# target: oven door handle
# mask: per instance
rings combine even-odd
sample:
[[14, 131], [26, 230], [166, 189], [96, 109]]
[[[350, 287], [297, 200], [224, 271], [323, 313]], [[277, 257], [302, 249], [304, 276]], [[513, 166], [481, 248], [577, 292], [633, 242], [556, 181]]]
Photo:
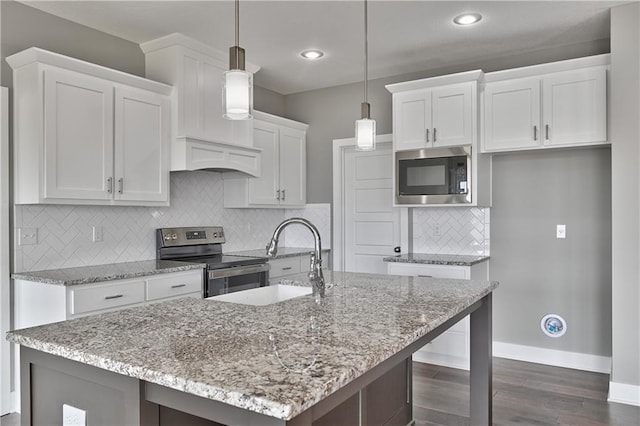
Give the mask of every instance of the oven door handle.
[[265, 264], [256, 265], [233, 267], [214, 270], [210, 270], [208, 274], [209, 279], [214, 279], [230, 277], [249, 274], [265, 272], [269, 271], [270, 267], [269, 263], [263, 263]]

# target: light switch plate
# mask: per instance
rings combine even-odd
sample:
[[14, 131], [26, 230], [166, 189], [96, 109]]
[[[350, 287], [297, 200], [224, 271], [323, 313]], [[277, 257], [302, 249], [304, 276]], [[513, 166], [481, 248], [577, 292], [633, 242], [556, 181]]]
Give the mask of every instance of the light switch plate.
[[20, 246], [27, 245], [34, 245], [38, 244], [38, 228], [18, 228], [18, 243]]
[[562, 224], [558, 224], [557, 226], [556, 233], [556, 237], [559, 239], [565, 239], [566, 237], [566, 225]]
[[86, 426], [86, 411], [73, 406], [67, 404], [63, 404], [63, 419], [62, 426]]

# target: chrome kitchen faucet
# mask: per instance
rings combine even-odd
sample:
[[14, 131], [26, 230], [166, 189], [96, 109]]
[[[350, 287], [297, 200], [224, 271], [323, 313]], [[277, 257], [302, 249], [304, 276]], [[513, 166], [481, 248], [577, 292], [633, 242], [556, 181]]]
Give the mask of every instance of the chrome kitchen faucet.
[[291, 224], [297, 223], [302, 225], [309, 229], [313, 234], [315, 246], [314, 251], [311, 255], [309, 278], [312, 285], [312, 291], [317, 301], [325, 296], [325, 284], [321, 266], [322, 262], [321, 253], [321, 240], [320, 235], [316, 227], [308, 220], [301, 218], [290, 218], [282, 222], [275, 230], [272, 238], [270, 242], [267, 246], [267, 256], [271, 258], [275, 256], [277, 252], [278, 241], [280, 234], [284, 228]]

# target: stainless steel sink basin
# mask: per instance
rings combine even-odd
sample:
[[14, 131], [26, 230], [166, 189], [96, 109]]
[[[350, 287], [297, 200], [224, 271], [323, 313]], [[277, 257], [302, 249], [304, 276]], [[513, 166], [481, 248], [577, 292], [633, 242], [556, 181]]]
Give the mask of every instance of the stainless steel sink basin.
[[257, 306], [264, 306], [307, 295], [312, 294], [312, 287], [306, 287], [288, 285], [277, 284], [268, 286], [210, 297], [206, 300], [214, 300], [233, 303]]

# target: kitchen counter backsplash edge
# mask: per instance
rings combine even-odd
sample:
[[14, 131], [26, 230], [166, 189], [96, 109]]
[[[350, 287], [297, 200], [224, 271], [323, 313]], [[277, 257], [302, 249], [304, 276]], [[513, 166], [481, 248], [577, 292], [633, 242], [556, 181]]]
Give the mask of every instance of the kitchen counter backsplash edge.
[[[299, 256], [303, 256], [313, 252], [315, 248], [291, 247], [279, 247], [276, 254], [275, 259], [293, 257]], [[255, 257], [266, 256], [266, 248], [265, 249], [261, 249], [247, 250], [234, 252], [224, 253], [228, 255], [238, 256]], [[331, 248], [322, 248], [322, 255], [327, 254], [331, 252]]]
[[454, 255], [440, 254], [418, 253], [408, 253], [399, 255], [382, 258], [384, 262], [405, 263], [439, 265], [462, 266], [470, 266], [489, 260], [491, 256], [479, 255]]

